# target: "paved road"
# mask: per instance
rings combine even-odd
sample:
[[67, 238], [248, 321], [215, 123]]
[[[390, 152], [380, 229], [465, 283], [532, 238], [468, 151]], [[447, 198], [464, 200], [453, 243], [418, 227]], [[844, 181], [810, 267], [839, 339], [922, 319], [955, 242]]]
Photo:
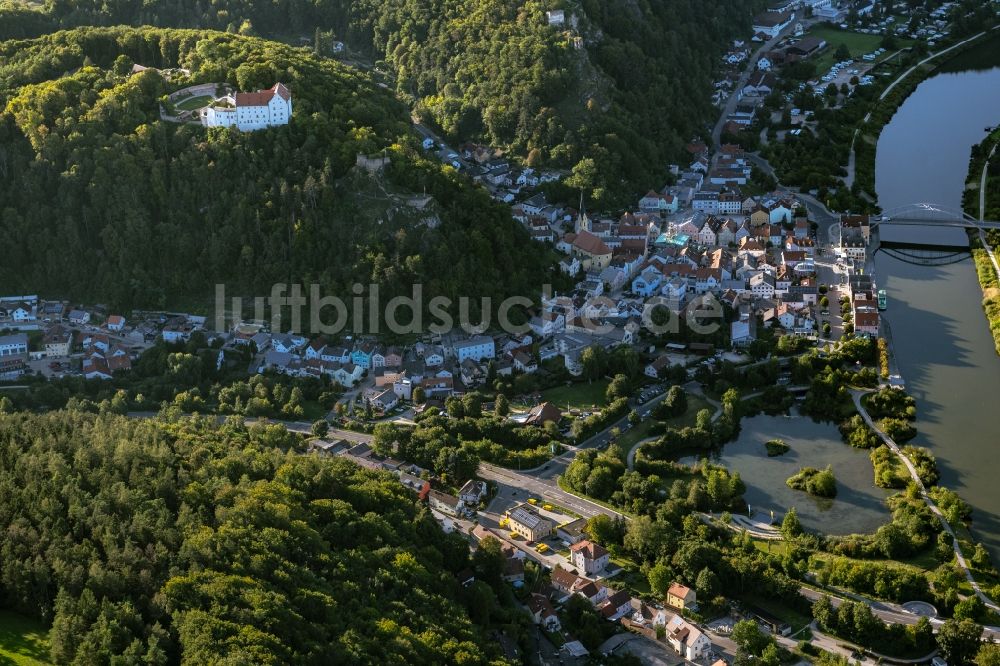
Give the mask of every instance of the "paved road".
[[495, 481], [500, 487], [500, 496], [512, 503], [526, 501], [529, 496], [540, 497], [560, 506], [567, 508], [583, 517], [588, 518], [601, 514], [611, 517], [627, 517], [611, 509], [565, 491], [549, 480], [543, 480], [487, 463], [480, 463], [478, 474], [481, 478]]
[[[756, 64], [762, 54], [767, 50], [773, 49], [779, 41], [793, 31], [796, 21], [792, 21], [786, 28], [775, 37], [759, 46], [747, 60], [745, 68], [721, 112], [718, 120], [712, 129], [713, 166], [719, 156], [719, 150], [721, 146], [721, 137], [722, 129], [728, 119], [735, 111], [736, 106], [740, 100], [741, 91], [746, 85], [750, 77], [756, 68]], [[807, 21], [802, 18], [803, 27], [807, 28]]]

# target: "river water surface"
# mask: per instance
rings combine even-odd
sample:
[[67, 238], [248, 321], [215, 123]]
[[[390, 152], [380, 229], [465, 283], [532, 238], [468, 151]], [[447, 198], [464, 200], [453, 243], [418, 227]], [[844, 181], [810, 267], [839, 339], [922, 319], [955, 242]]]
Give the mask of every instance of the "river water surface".
[[[887, 317], [902, 377], [918, 405], [918, 437], [913, 443], [929, 447], [938, 458], [943, 484], [953, 489], [974, 506], [974, 534], [990, 548], [996, 562], [1000, 562], [1000, 358], [996, 354], [981, 305], [982, 295], [971, 259], [945, 267], [916, 267], [880, 253], [876, 254], [876, 281], [889, 293]], [[960, 210], [971, 147], [985, 137], [984, 127], [1000, 124], [1000, 40], [995, 39], [954, 59], [943, 71], [919, 85], [882, 132], [877, 148], [876, 183], [880, 206], [887, 210], [913, 203], [933, 203]]]

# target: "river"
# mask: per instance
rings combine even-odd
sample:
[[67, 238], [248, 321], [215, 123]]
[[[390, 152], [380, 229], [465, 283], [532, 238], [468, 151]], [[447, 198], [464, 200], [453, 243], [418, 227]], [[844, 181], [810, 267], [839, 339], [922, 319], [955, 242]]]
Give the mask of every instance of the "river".
[[[1000, 451], [1000, 421], [992, 411], [1000, 407], [1000, 358], [996, 354], [981, 305], [982, 295], [971, 259], [943, 267], [922, 267], [904, 263], [880, 253], [876, 255], [876, 280], [888, 292], [889, 307], [885, 315], [890, 324], [898, 363], [908, 391], [917, 399], [919, 437], [912, 443], [928, 447], [937, 457], [944, 485], [955, 490], [974, 507], [973, 532], [990, 550], [996, 562], [1000, 562], [1000, 465], [995, 458]], [[985, 137], [984, 127], [1000, 124], [1000, 40], [994, 39], [952, 60], [937, 74], [920, 84], [884, 129], [877, 145], [876, 186], [880, 205], [886, 210], [913, 203], [929, 202], [960, 210], [971, 147]]]

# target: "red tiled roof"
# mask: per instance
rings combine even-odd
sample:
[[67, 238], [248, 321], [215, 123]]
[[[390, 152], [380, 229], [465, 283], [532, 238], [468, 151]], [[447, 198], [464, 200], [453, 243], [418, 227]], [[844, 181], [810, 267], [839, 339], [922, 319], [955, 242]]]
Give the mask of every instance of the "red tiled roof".
[[276, 94], [287, 102], [290, 98], [290, 92], [283, 84], [277, 83], [271, 89], [246, 93], [237, 93], [235, 97], [237, 107], [244, 106], [266, 106]]
[[583, 552], [585, 558], [595, 560], [608, 554], [608, 551], [600, 545], [588, 540], [585, 540], [571, 546], [571, 550], [574, 554], [579, 552]]

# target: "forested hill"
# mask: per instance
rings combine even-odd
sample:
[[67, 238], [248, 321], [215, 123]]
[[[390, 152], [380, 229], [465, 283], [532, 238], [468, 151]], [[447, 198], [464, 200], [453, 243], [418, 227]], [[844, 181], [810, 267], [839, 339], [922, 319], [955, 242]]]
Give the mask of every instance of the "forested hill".
[[[681, 146], [715, 120], [716, 111], [710, 104], [712, 74], [729, 40], [747, 36], [753, 14], [764, 7], [765, 0], [407, 0], [287, 0], [281, 3], [240, 0], [137, 2], [130, 0], [47, 0], [44, 17], [53, 26], [141, 24], [176, 27], [202, 27], [311, 40], [318, 26], [379, 62], [383, 59], [401, 97], [454, 141], [479, 140], [510, 149], [528, 162], [570, 169], [580, 163], [581, 182], [596, 205], [632, 204], [633, 195], [664, 184], [666, 164], [686, 158]], [[39, 16], [23, 11], [0, 30], [9, 35], [37, 34]], [[549, 27], [545, 11], [564, 8], [567, 23]]]
[[[493, 590], [485, 581], [463, 590], [454, 573], [472, 565], [464, 538], [444, 535], [428, 511], [391, 474], [367, 471], [346, 461], [292, 453], [297, 442], [281, 427], [232, 423], [145, 421], [72, 412], [54, 412], [46, 415], [0, 414], [0, 606], [19, 610], [51, 623], [52, 662], [60, 664], [142, 663], [147, 664], [500, 664], [496, 646], [470, 618], [495, 616]], [[490, 569], [502, 590], [499, 569]]]
[[[547, 279], [552, 262], [504, 207], [439, 164], [420, 157], [405, 107], [362, 72], [273, 41], [218, 32], [121, 27], [73, 29], [30, 40], [0, 42], [0, 229], [10, 248], [0, 265], [0, 283], [9, 291], [34, 292], [125, 307], [210, 305], [215, 283], [226, 283], [230, 294], [267, 295], [273, 282], [316, 282], [328, 293], [347, 294], [353, 282], [380, 284], [383, 296], [409, 292], [411, 283], [424, 283], [426, 295], [502, 297], [513, 293], [535, 295]], [[190, 83], [227, 82], [240, 90], [268, 88], [280, 80], [292, 90], [295, 116], [288, 126], [250, 133], [161, 122], [158, 108], [164, 95]], [[356, 154], [383, 150], [393, 161], [385, 177], [376, 182], [354, 169]], [[404, 205], [409, 194], [431, 194], [440, 225], [432, 229]], [[133, 62], [152, 67], [188, 67], [191, 76], [168, 82], [155, 70], [129, 76]]]
[[[683, 144], [714, 121], [717, 113], [710, 103], [713, 70], [731, 38], [748, 34], [753, 9], [762, 5], [761, 0], [584, 0], [580, 2], [485, 0], [360, 0], [349, 3], [348, 24], [340, 29], [351, 44], [370, 44], [376, 56], [386, 60], [397, 75], [397, 92], [455, 139], [482, 139], [494, 145], [507, 146], [530, 160], [570, 168], [580, 164], [578, 182], [597, 205], [634, 204], [634, 194], [664, 184], [667, 164], [684, 158]], [[548, 26], [545, 11], [564, 6], [566, 22], [563, 26]]]

